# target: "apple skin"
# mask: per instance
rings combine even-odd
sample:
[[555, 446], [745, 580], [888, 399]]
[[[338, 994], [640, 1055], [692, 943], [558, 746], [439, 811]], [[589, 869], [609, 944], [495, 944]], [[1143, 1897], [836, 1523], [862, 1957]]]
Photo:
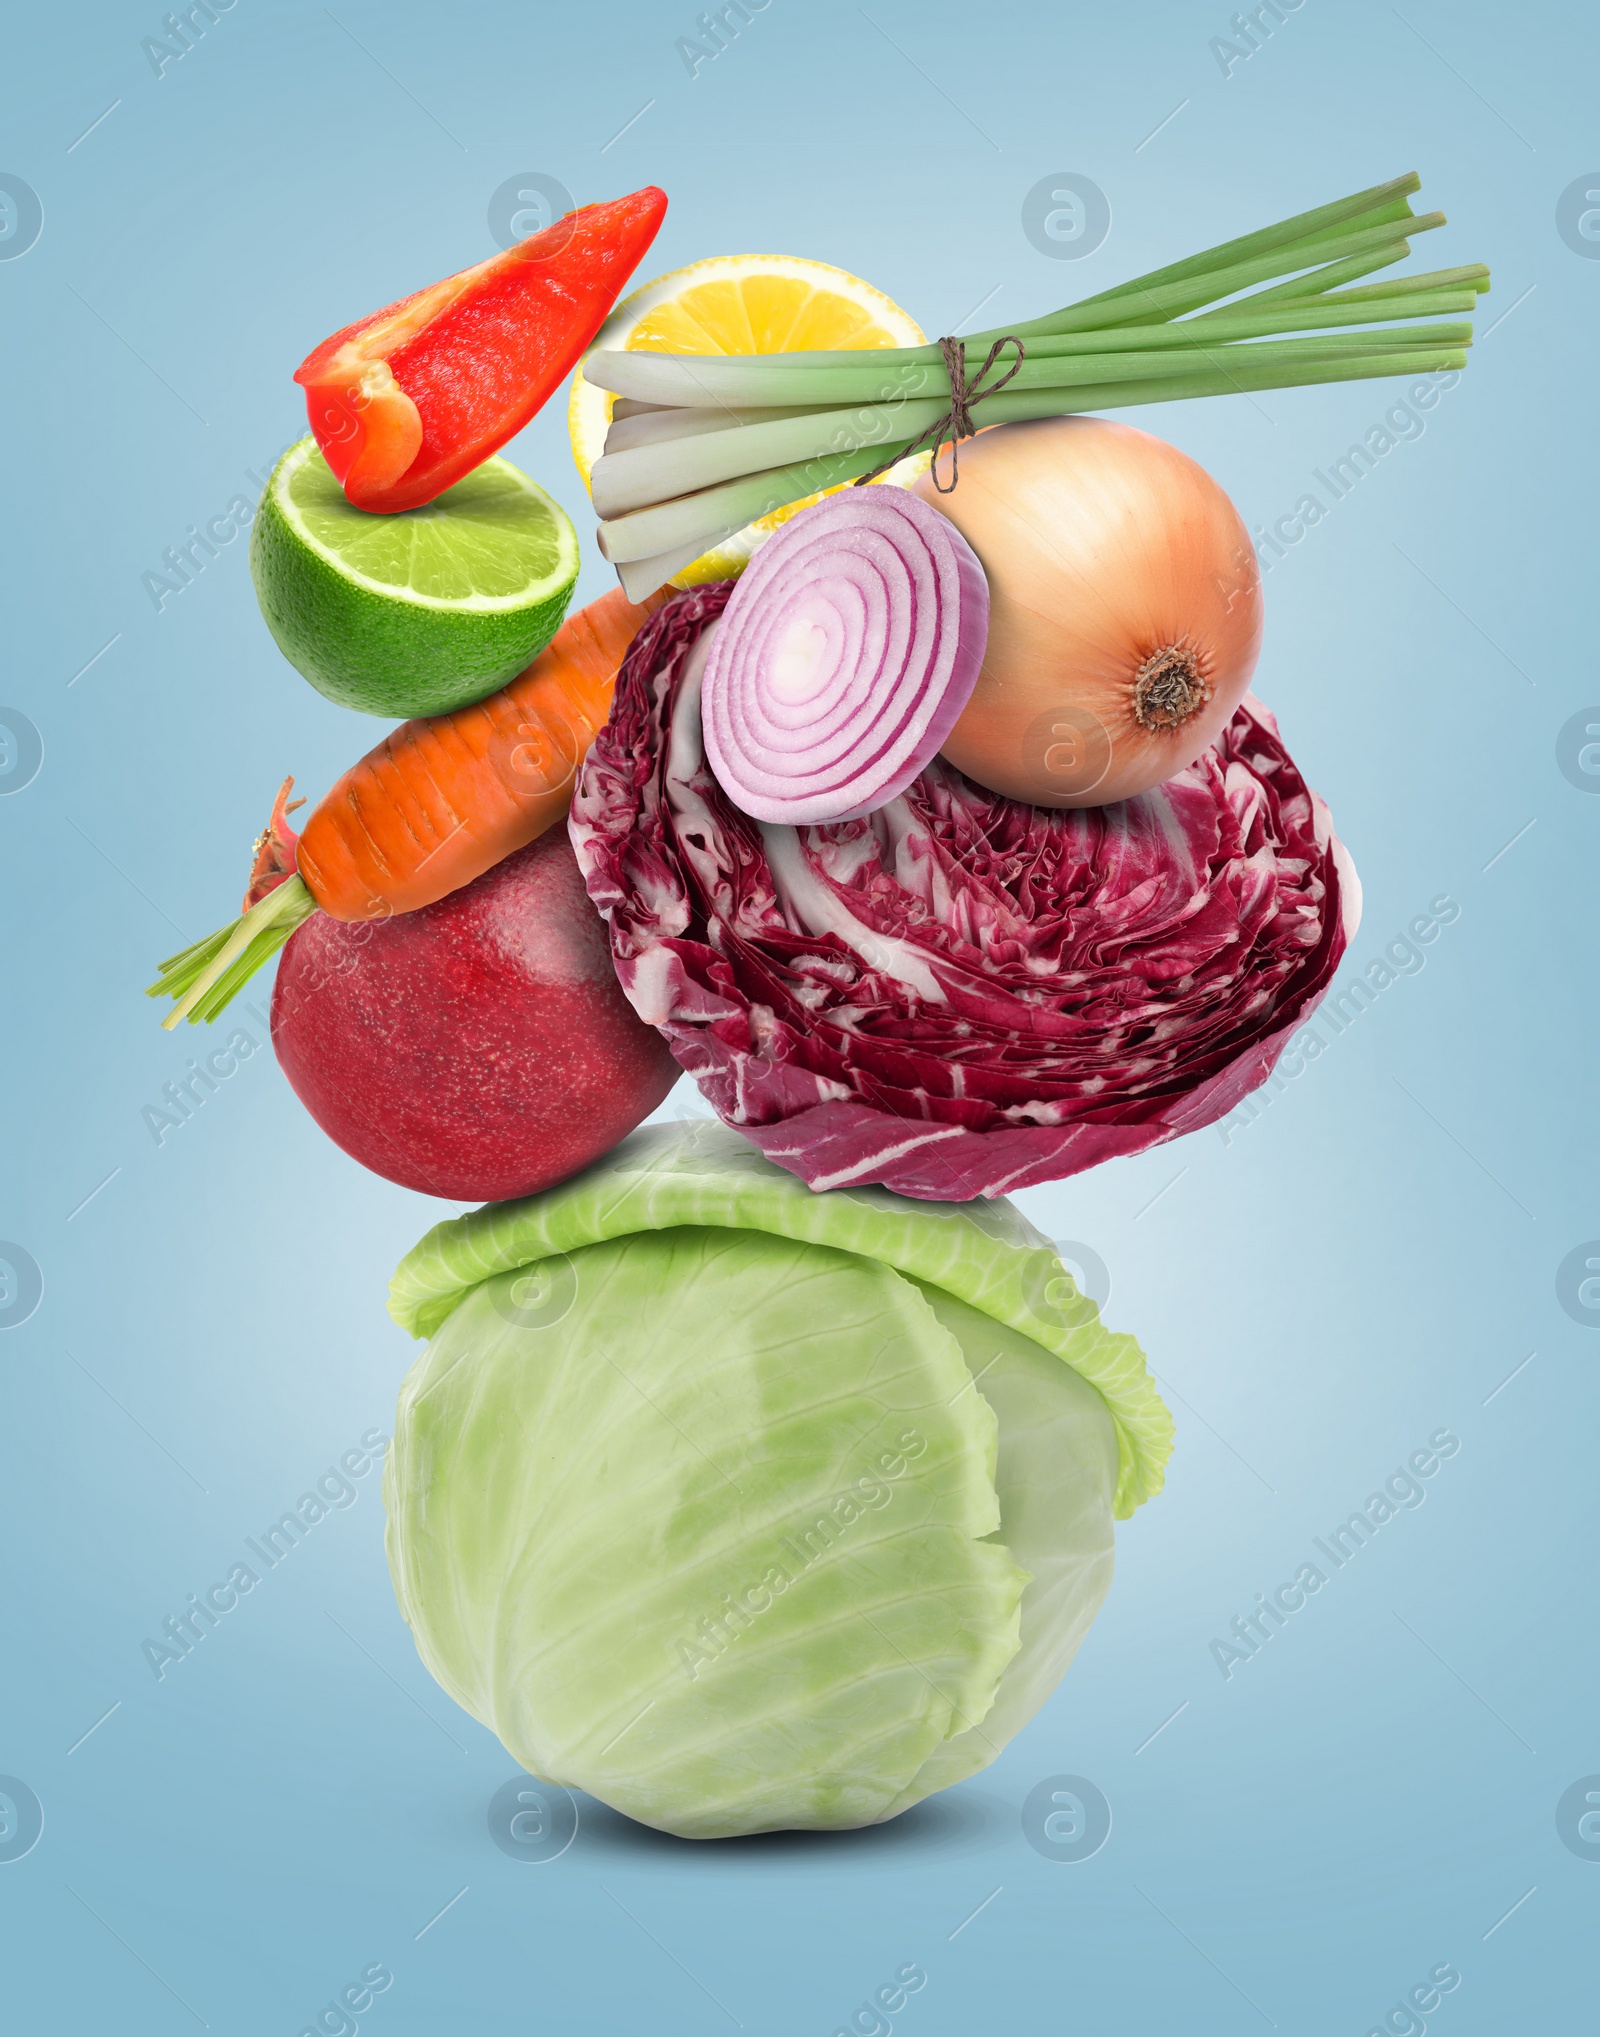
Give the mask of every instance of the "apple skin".
[[616, 982], [603, 923], [588, 898], [564, 827], [558, 825], [465, 887], [432, 905], [385, 921], [342, 923], [318, 912], [294, 933], [280, 959], [270, 1012], [273, 1046], [292, 1088], [316, 1122], [346, 1153], [377, 1174], [412, 1189], [453, 1200], [496, 1201], [527, 1195], [563, 1180], [604, 1154], [662, 1102], [681, 1072], [659, 1033], [636, 1016]]

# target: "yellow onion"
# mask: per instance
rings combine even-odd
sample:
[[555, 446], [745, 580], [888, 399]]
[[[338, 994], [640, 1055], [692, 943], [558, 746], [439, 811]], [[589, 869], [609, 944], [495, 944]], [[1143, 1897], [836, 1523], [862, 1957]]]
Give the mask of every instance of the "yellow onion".
[[[1248, 689], [1263, 634], [1260, 577], [1246, 528], [1222, 488], [1188, 456], [1144, 431], [1096, 417], [1072, 416], [992, 427], [961, 446], [957, 487], [942, 495], [925, 475], [914, 490], [953, 521], [983, 565], [991, 593], [987, 647], [973, 692], [943, 747], [943, 756], [980, 785], [1015, 799], [1048, 807], [1099, 806], [1148, 790], [1184, 769], [1218, 737]], [[938, 466], [948, 476], [948, 448]]]

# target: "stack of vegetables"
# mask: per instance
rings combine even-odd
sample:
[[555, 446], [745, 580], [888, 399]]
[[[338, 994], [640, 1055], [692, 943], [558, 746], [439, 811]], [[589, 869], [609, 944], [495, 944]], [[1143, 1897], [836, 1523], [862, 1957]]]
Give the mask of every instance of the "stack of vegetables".
[[[208, 1020], [280, 949], [272, 1038], [295, 1090], [331, 1137], [389, 1179], [489, 1206], [435, 1228], [399, 1268], [390, 1308], [428, 1347], [405, 1384], [385, 1481], [392, 1580], [429, 1669], [533, 1771], [690, 1836], [878, 1821], [987, 1763], [1055, 1688], [1109, 1583], [1112, 1522], [1159, 1489], [1172, 1428], [1133, 1339], [1106, 1331], [1051, 1247], [1000, 1197], [1203, 1126], [1259, 1084], [1330, 982], [1360, 913], [1353, 865], [1251, 685], [1262, 641], [1261, 585], [1247, 533], [1221, 487], [1173, 446], [1092, 412], [1184, 397], [1461, 367], [1481, 265], [1361, 286], [1442, 217], [1413, 213], [1411, 176], [1365, 190], [1018, 327], [934, 344], [869, 284], [799, 258], [721, 257], [615, 298], [661, 222], [659, 191], [584, 209], [514, 248], [334, 333], [299, 369], [313, 431], [274, 470], [251, 543], [263, 614], [289, 660], [335, 700], [408, 719], [345, 775], [295, 834], [286, 782], [258, 847], [241, 918], [161, 965], [171, 1024]], [[570, 522], [499, 450], [571, 372], [574, 448], [622, 586], [564, 622], [578, 558]], [[636, 1131], [685, 1069], [723, 1123]]]

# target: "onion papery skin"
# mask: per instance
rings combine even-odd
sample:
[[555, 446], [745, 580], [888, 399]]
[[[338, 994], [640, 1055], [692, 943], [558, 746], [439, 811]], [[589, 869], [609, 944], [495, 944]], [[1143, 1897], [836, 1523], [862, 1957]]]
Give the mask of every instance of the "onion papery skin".
[[[986, 651], [975, 689], [941, 753], [964, 774], [1011, 798], [1063, 809], [1108, 804], [1149, 790], [1187, 767], [1218, 738], [1248, 690], [1261, 647], [1263, 616], [1260, 576], [1248, 532], [1224, 491], [1195, 461], [1151, 434], [1101, 417], [1077, 416], [991, 427], [960, 447], [958, 485], [938, 495], [925, 475], [913, 490], [952, 521], [982, 561], [992, 601]], [[1207, 696], [1178, 727], [1142, 726], [1134, 704], [1140, 670], [1169, 649], [1194, 670]]]
[[798, 825], [858, 819], [903, 792], [948, 739], [977, 679], [987, 634], [989, 598], [982, 567], [961, 532], [926, 504], [897, 490], [853, 489], [815, 504], [792, 518], [763, 546], [733, 590], [706, 657], [701, 698], [705, 754], [720, 785], [742, 813], [763, 822]]
[[1112, 807], [1059, 812], [992, 795], [937, 758], [903, 795], [862, 821], [793, 829], [752, 822], [727, 800], [704, 761], [690, 651], [729, 597], [725, 582], [679, 596], [645, 624], [619, 674], [611, 717], [582, 766], [568, 826], [591, 897], [608, 920], [613, 965], [635, 1011], [657, 1027], [720, 1117], [816, 1190], [879, 1183], [915, 1197], [965, 1200], [1057, 1179], [1214, 1123], [1267, 1078], [1289, 1037], [1319, 1004], [1359, 919], [1360, 887], [1321, 800], [1305, 785], [1264, 706], [1247, 697], [1211, 749], [1160, 788]]

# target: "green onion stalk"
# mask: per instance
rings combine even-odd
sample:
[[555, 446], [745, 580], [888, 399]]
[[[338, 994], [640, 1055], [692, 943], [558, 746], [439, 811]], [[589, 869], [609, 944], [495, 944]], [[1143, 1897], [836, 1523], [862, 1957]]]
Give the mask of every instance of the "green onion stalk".
[[1357, 280], [1406, 258], [1413, 237], [1444, 223], [1443, 213], [1415, 214], [1408, 200], [1420, 181], [1412, 174], [1352, 195], [1140, 277], [1036, 320], [954, 341], [898, 349], [707, 357], [594, 349], [583, 363], [586, 380], [618, 398], [606, 446], [590, 477], [601, 547], [635, 602], [749, 522], [827, 488], [876, 476], [916, 449], [948, 443], [966, 410], [970, 428], [1184, 399], [1373, 377], [1408, 376], [1463, 367], [1473, 328], [1463, 317], [1490, 284], [1480, 263], [1360, 285]]

